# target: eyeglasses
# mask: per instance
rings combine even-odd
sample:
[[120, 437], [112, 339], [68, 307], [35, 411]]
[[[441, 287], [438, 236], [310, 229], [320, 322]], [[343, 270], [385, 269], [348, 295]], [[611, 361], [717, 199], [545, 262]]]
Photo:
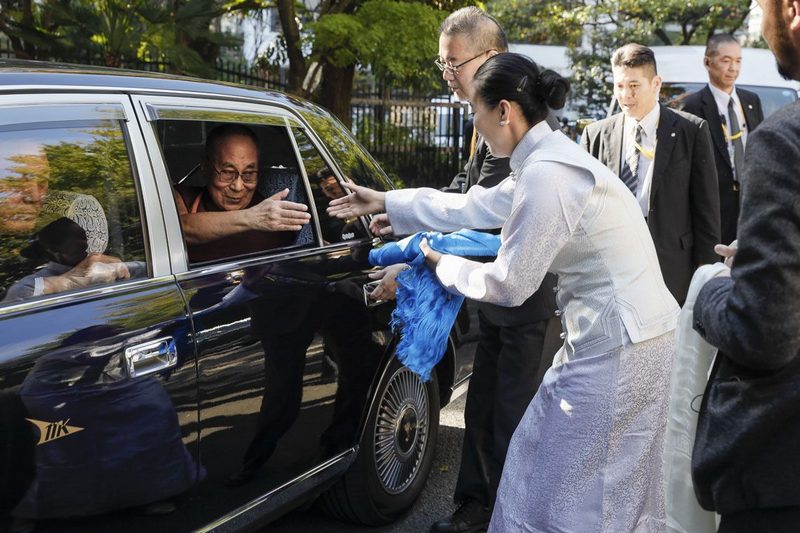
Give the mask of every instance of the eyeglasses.
[[440, 71], [444, 72], [446, 71], [450, 73], [455, 76], [458, 75], [459, 69], [468, 63], [474, 60], [491, 50], [487, 50], [475, 56], [462, 62], [457, 65], [451, 65], [445, 62], [440, 58], [435, 58], [434, 63]]
[[251, 186], [256, 184], [258, 179], [258, 171], [254, 170], [239, 171], [232, 169], [225, 169], [221, 170], [215, 168], [219, 182], [226, 185], [230, 184], [240, 177], [242, 181], [245, 185]]

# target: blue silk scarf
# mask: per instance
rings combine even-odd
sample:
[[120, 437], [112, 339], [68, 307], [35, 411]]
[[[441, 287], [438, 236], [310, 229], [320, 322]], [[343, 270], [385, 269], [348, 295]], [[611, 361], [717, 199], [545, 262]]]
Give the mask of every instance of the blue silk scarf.
[[430, 372], [441, 359], [446, 351], [448, 335], [454, 323], [464, 297], [460, 295], [449, 293], [439, 282], [434, 272], [426, 266], [419, 245], [423, 238], [427, 239], [431, 248], [445, 254], [475, 257], [495, 257], [500, 245], [500, 236], [471, 230], [461, 230], [454, 233], [422, 232], [370, 251], [369, 262], [376, 266], [387, 266], [399, 263], [408, 263], [411, 268], [400, 273], [397, 277], [397, 303], [390, 323], [393, 329], [402, 333], [396, 351], [399, 361], [426, 381], [430, 378]]

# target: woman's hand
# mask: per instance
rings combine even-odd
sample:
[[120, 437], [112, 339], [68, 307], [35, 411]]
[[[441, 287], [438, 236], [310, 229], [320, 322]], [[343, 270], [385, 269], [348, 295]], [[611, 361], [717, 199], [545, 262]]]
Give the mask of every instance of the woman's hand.
[[344, 197], [330, 201], [327, 213], [331, 216], [343, 219], [354, 218], [354, 217], [378, 213], [385, 211], [385, 192], [377, 191], [350, 183], [344, 182], [341, 184], [347, 189], [352, 192]]
[[396, 296], [397, 285], [396, 278], [399, 273], [409, 268], [405, 263], [398, 263], [400, 264], [391, 265], [377, 271], [368, 273], [369, 278], [375, 280], [381, 280], [377, 287], [368, 296], [374, 300], [394, 300]]
[[420, 249], [425, 257], [426, 263], [431, 269], [435, 269], [440, 259], [442, 258], [443, 254], [430, 248], [427, 239], [422, 239], [420, 243]]

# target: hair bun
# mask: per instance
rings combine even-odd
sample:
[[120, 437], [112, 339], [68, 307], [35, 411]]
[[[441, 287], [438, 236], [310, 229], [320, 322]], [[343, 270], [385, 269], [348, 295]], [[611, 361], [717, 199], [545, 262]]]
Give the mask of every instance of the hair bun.
[[570, 87], [569, 81], [554, 71], [549, 69], [543, 69], [540, 73], [534, 89], [534, 95], [546, 103], [552, 109], [560, 109], [564, 107]]

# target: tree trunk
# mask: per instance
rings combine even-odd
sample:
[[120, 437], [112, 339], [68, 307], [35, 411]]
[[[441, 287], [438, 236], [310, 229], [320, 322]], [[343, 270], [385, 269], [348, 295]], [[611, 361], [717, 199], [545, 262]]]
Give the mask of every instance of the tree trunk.
[[665, 32], [663, 28], [657, 28], [654, 33], [661, 40], [664, 45], [670, 46], [673, 44], [667, 33]]
[[349, 129], [351, 125], [351, 103], [355, 70], [354, 65], [342, 68], [336, 67], [327, 63], [323, 65], [320, 104], [334, 114]]
[[[31, 30], [35, 27], [33, 12], [33, 4], [32, 0], [24, 0], [22, 7], [22, 26]], [[50, 59], [48, 58], [38, 58], [36, 49], [33, 44], [23, 40], [23, 51], [27, 59]]]
[[306, 65], [301, 48], [301, 39], [296, 17], [294, 5], [294, 0], [277, 0], [277, 6], [280, 20], [287, 47], [287, 53], [289, 62], [288, 83], [288, 91], [295, 94], [302, 94], [303, 88], [303, 82], [306, 75]]

